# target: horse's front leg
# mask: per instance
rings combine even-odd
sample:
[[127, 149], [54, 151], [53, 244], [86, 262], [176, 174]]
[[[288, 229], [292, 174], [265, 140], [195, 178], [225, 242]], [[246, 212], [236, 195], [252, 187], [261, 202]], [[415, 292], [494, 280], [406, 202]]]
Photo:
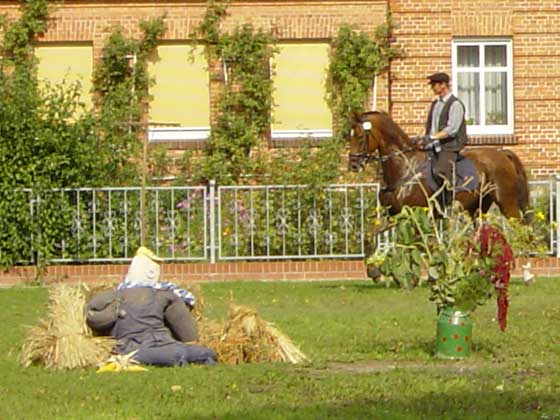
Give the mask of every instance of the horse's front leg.
[[398, 190], [394, 191], [385, 190], [380, 192], [380, 201], [383, 206], [388, 208], [389, 214], [392, 215], [398, 214], [404, 206], [417, 207], [415, 206], [428, 207], [428, 198], [422, 189], [417, 187], [413, 188], [407, 188], [399, 188]]
[[383, 207], [387, 208], [389, 215], [395, 215], [399, 213], [402, 209], [402, 205], [398, 198], [396, 191], [382, 190], [379, 197], [380, 198], [380, 202]]

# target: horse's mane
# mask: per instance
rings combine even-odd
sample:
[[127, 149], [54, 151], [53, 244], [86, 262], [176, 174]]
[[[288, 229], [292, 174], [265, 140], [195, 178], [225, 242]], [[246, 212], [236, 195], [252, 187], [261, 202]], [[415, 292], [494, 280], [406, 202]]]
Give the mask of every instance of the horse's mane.
[[387, 141], [394, 144], [395, 142], [401, 149], [403, 145], [410, 145], [410, 140], [408, 136], [392, 119], [388, 113], [381, 111], [367, 111], [359, 115], [359, 122], [371, 121], [373, 118], [380, 121], [376, 124], [372, 122], [381, 133], [385, 141]]

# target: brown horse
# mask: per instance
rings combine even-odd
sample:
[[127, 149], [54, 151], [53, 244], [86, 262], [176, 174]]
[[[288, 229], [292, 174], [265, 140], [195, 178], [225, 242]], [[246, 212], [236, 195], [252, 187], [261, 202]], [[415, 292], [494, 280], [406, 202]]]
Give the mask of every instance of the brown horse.
[[[356, 117], [350, 140], [349, 169], [357, 172], [369, 161], [376, 159], [380, 161], [383, 180], [385, 185], [380, 194], [381, 205], [388, 206], [391, 214], [399, 213], [403, 206], [427, 206], [429, 196], [435, 193], [428, 186], [425, 177], [418, 171], [427, 154], [419, 150], [417, 146], [387, 114], [378, 112], [366, 112]], [[508, 150], [483, 148], [465, 150], [461, 154], [472, 161], [482, 185], [491, 185], [482, 196], [480, 187], [472, 191], [457, 192], [455, 197], [473, 217], [479, 209], [485, 214], [492, 204], [496, 203], [503, 214], [507, 217], [519, 218], [525, 213], [529, 201], [528, 182], [522, 163], [514, 153]]]

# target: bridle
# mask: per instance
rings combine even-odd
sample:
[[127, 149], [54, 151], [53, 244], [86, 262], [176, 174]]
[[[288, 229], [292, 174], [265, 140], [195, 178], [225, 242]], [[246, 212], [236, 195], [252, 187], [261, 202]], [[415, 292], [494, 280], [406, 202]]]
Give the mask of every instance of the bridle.
[[378, 153], [370, 153], [368, 149], [368, 144], [367, 137], [369, 133], [371, 135], [372, 124], [368, 121], [363, 121], [362, 124], [363, 132], [359, 139], [359, 146], [360, 152], [356, 153], [349, 153], [350, 162], [356, 162], [361, 167], [370, 162], [377, 160], [379, 164], [379, 171], [381, 171], [381, 164], [395, 157], [411, 151], [418, 151], [417, 147], [411, 147], [411, 146], [396, 150], [383, 156]]
[[382, 161], [382, 157], [378, 154], [373, 154], [369, 152], [368, 145], [367, 137], [368, 133], [371, 134], [371, 130], [372, 126], [370, 121], [366, 121], [361, 122], [363, 130], [362, 134], [359, 138], [359, 142], [358, 146], [360, 151], [356, 153], [349, 153], [349, 159], [351, 163], [355, 163], [361, 168], [366, 164], [371, 162], [378, 158], [380, 165]]

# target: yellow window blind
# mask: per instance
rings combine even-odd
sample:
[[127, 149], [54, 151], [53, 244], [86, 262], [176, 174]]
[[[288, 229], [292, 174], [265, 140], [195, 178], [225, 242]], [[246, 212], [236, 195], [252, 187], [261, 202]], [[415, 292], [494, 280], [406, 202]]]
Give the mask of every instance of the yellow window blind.
[[332, 117], [331, 112], [325, 100], [325, 83], [329, 61], [329, 44], [320, 43], [279, 44], [279, 53], [275, 55], [273, 61], [275, 74], [273, 78], [275, 90], [273, 116], [275, 121], [272, 127], [273, 132], [280, 130], [330, 130], [332, 126]]
[[35, 55], [39, 61], [38, 68], [38, 75], [39, 81], [43, 83], [47, 82], [53, 85], [59, 84], [63, 82], [72, 84], [78, 81], [81, 87], [80, 100], [89, 108], [93, 106], [92, 93], [93, 50], [91, 45], [59, 44], [41, 44], [35, 47]]
[[210, 118], [209, 107], [209, 81], [206, 58], [202, 47], [196, 48], [193, 62], [189, 59], [192, 46], [185, 44], [174, 44], [157, 46], [157, 53], [154, 59], [150, 61], [149, 70], [150, 76], [155, 79], [155, 85], [151, 86], [150, 121], [160, 123], [176, 123], [183, 127], [208, 127]]

